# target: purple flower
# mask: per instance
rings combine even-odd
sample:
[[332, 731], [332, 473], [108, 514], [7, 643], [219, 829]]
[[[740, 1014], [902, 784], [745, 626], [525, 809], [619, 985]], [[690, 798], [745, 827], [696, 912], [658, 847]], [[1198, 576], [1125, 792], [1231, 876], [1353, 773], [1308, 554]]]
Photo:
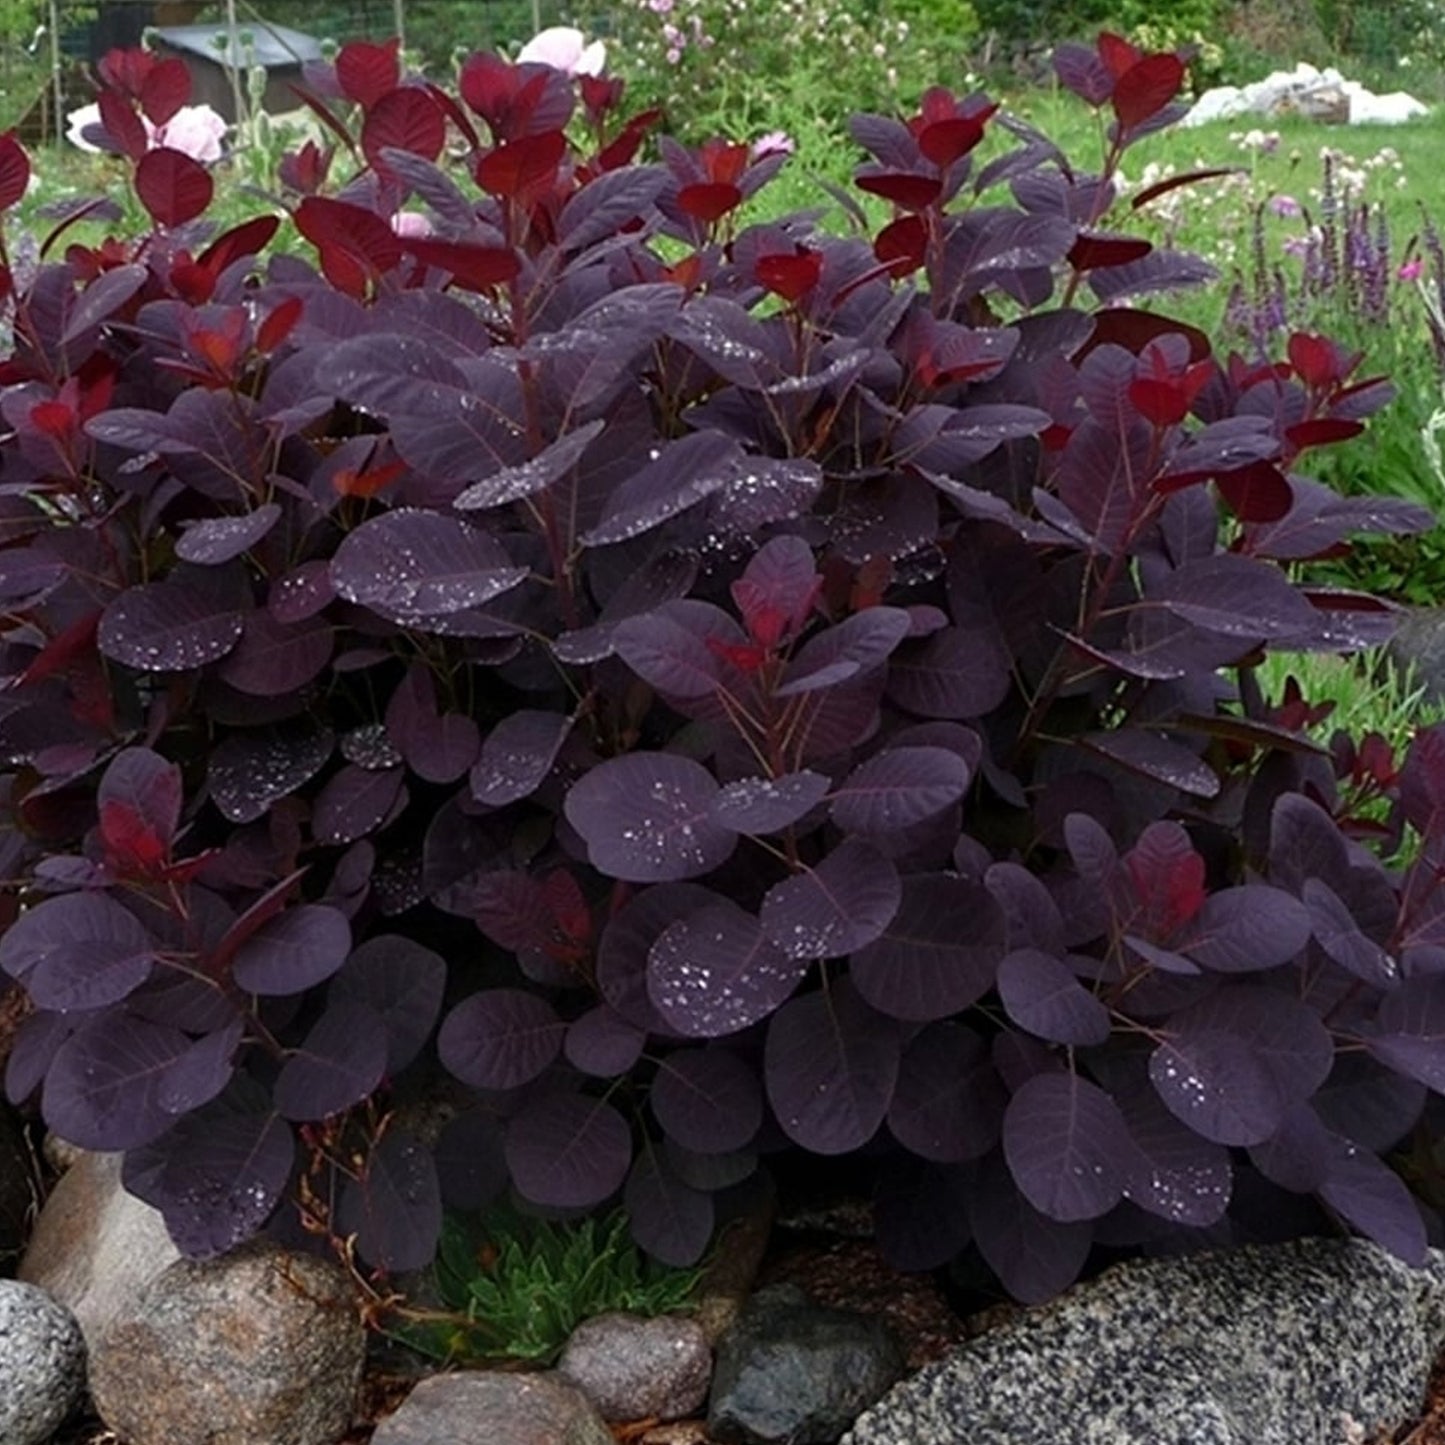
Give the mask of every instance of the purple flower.
[[1276, 216], [1282, 218], [1292, 218], [1300, 216], [1303, 212], [1303, 207], [1294, 197], [1283, 194], [1278, 194], [1271, 197], [1268, 202], [1269, 209]]

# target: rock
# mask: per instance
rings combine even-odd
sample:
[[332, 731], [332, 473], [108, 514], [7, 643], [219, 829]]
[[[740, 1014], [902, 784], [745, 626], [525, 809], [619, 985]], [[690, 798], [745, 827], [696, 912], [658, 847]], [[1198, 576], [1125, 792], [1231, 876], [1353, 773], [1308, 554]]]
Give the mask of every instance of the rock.
[[31, 1147], [21, 1116], [0, 1099], [0, 1263], [9, 1267], [23, 1250], [31, 1222], [39, 1204], [39, 1189]]
[[43, 1288], [74, 1313], [93, 1351], [116, 1312], [180, 1257], [158, 1211], [127, 1193], [121, 1183], [121, 1155], [84, 1152], [57, 1183], [41, 1210], [18, 1273], [20, 1279]]
[[802, 1291], [791, 1285], [775, 1285], [758, 1292], [719, 1344], [708, 1418], [709, 1433], [719, 1440], [817, 1445], [835, 1441], [860, 1412], [880, 1397], [904, 1370], [903, 1351], [889, 1326], [877, 1317], [813, 1305]]
[[398, 1410], [377, 1427], [370, 1445], [615, 1445], [614, 1438], [589, 1401], [576, 1387], [547, 1374], [466, 1371], [424, 1378], [411, 1392]]
[[1306, 1240], [1123, 1264], [959, 1348], [952, 1356], [899, 1386], [859, 1419], [843, 1445], [1081, 1445], [1315, 1445], [1387, 1431], [1418, 1411], [1438, 1347], [1445, 1338], [1445, 1254], [1435, 1251], [1419, 1271], [1363, 1241]]
[[350, 1283], [339, 1267], [317, 1257], [288, 1253], [269, 1241], [256, 1241], [216, 1261], [176, 1261], [119, 1311], [91, 1355], [90, 1388], [98, 1415], [130, 1445], [331, 1445], [349, 1428], [355, 1408], [366, 1343]]
[[0, 1441], [5, 1445], [38, 1445], [48, 1439], [78, 1404], [84, 1387], [86, 1348], [80, 1329], [72, 1313], [39, 1288], [10, 1280], [0, 1280]]
[[737, 1216], [723, 1224], [697, 1289], [693, 1311], [713, 1347], [740, 1314], [755, 1281], [770, 1240], [775, 1216], [775, 1202], [770, 1191], [763, 1190]]
[[1255, 114], [1271, 118], [1294, 113], [1333, 123], [1398, 123], [1428, 114], [1428, 107], [1402, 91], [1378, 97], [1358, 82], [1346, 80], [1335, 68], [1319, 70], [1303, 61], [1291, 71], [1276, 71], [1264, 79], [1243, 87], [1214, 87], [1200, 96], [1181, 123], [1191, 127], [1217, 120]]
[[707, 1397], [712, 1371], [712, 1353], [705, 1330], [694, 1320], [684, 1315], [667, 1315], [651, 1318], [613, 1311], [584, 1321], [571, 1335], [557, 1366], [557, 1373], [584, 1391], [606, 1421], [679, 1420], [697, 1410]]

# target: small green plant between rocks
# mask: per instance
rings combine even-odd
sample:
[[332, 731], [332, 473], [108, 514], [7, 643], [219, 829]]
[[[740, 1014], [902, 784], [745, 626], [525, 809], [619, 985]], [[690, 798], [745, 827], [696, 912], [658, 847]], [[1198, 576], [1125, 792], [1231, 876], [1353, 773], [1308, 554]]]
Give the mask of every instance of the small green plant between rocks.
[[436, 1265], [437, 1286], [448, 1315], [440, 1311], [393, 1330], [395, 1337], [420, 1353], [452, 1363], [502, 1358], [546, 1364], [556, 1359], [574, 1329], [585, 1319], [616, 1310], [652, 1317], [686, 1308], [697, 1291], [704, 1266], [685, 1269], [667, 1266], [641, 1252], [629, 1236], [626, 1213], [620, 1209], [600, 1219], [555, 1222], [524, 1216], [507, 1207], [476, 1215], [448, 1214], [444, 1221]]

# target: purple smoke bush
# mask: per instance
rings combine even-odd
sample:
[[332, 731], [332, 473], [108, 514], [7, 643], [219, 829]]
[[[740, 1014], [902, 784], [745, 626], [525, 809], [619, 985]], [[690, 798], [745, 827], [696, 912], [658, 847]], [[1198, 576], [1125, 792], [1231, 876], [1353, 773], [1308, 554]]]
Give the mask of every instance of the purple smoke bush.
[[[16, 344], [0, 367], [5, 871], [17, 888], [0, 964], [31, 999], [5, 1087], [76, 1144], [126, 1153], [125, 1178], [194, 1257], [222, 1252], [264, 1228], [348, 1238], [372, 1269], [412, 1269], [434, 1255], [443, 1207], [476, 1208], [505, 1191], [544, 1211], [626, 1205], [638, 1243], [675, 1264], [706, 1250], [720, 1196], [783, 1151], [869, 1160], [884, 1245], [908, 1267], [936, 1266], [971, 1244], [1016, 1296], [1039, 1300], [1070, 1282], [1092, 1248], [1244, 1235], [1295, 1195], [1413, 1260], [1425, 1249], [1425, 1216], [1382, 1156], [1410, 1134], [1445, 1081], [1445, 732], [1424, 732], [1404, 763], [1321, 752], [1251, 684], [1264, 648], [1354, 649], [1390, 633], [1392, 608], [1366, 595], [1297, 586], [1286, 569], [1366, 531], [1418, 531], [1431, 519], [1400, 501], [1339, 498], [1298, 471], [1305, 451], [1354, 436], [1391, 391], [1327, 338], [1298, 333], [1275, 363], [1214, 357], [1205, 335], [1128, 300], [1209, 278], [1208, 267], [1117, 230], [1113, 172], [1129, 144], [1175, 117], [1183, 64], [1109, 37], [1058, 52], [1061, 81], [1110, 120], [1103, 169], [1090, 174], [984, 99], [931, 90], [912, 117], [857, 116], [858, 186], [895, 208], [879, 235], [827, 236], [801, 216], [746, 226], [739, 209], [788, 159], [721, 141], [643, 151], [659, 117], [617, 120], [618, 84], [475, 54], [460, 71], [460, 99], [400, 70], [395, 45], [352, 44], [306, 80], [328, 135], [282, 165], [285, 204], [215, 235], [208, 170], [144, 137], [187, 97], [171, 62], [112, 56], [100, 105], [106, 140], [129, 159], [150, 232], [69, 249], [22, 282], [0, 270]], [[1337, 781], [1365, 766], [1424, 843], [1402, 875], [1365, 848]], [[405, 1127], [405, 1107], [443, 1073], [468, 1102], [433, 1143]], [[29, 163], [12, 136], [0, 141], [0, 211], [20, 200]], [[426, 207], [431, 233], [390, 224], [407, 201]], [[282, 224], [312, 249], [261, 257]], [[1015, 142], [981, 164], [978, 146], [999, 127]]]

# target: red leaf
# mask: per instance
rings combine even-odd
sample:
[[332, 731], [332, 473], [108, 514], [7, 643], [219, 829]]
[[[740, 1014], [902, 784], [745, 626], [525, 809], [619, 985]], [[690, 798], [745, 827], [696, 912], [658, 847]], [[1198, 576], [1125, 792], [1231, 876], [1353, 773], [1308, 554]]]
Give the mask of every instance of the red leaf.
[[363, 470], [343, 469], [334, 475], [332, 481], [333, 489], [340, 495], [370, 498], [407, 471], [405, 462], [395, 460], [376, 467], [369, 467]]
[[394, 37], [383, 44], [360, 41], [350, 42], [342, 48], [336, 59], [337, 79], [344, 94], [367, 110], [397, 86], [400, 76], [398, 53], [400, 41]]
[[1162, 427], [1177, 425], [1188, 414], [1189, 400], [1184, 389], [1177, 380], [1166, 377], [1140, 377], [1131, 382], [1128, 388], [1128, 396], [1131, 403], [1153, 426]]
[[426, 88], [427, 92], [443, 113], [456, 127], [473, 151], [480, 149], [481, 143], [476, 130], [463, 108], [442, 88], [428, 81]]
[[266, 215], [256, 217], [226, 231], [208, 246], [197, 259], [200, 264], [218, 275], [239, 258], [259, 253], [271, 239], [279, 227], [281, 221], [275, 216]]
[[200, 216], [209, 206], [213, 192], [212, 178], [201, 164], [182, 152], [165, 146], [145, 153], [136, 167], [134, 185], [140, 200], [156, 223], [167, 228], [182, 225]]
[[876, 259], [886, 267], [890, 275], [897, 278], [907, 275], [921, 267], [924, 263], [928, 238], [928, 226], [919, 215], [909, 215], [891, 222], [876, 237], [873, 250]]
[[520, 263], [514, 251], [500, 247], [490, 247], [466, 243], [417, 238], [404, 240], [404, 250], [426, 266], [450, 272], [454, 283], [466, 290], [483, 292], [494, 286], [508, 282], [518, 274]]
[[1189, 342], [1191, 363], [1207, 359], [1212, 351], [1208, 337], [1201, 331], [1162, 314], [1121, 307], [1105, 309], [1096, 315], [1093, 333], [1071, 360], [1077, 366], [1090, 351], [1103, 344], [1117, 344], [1138, 355], [1153, 341], [1167, 334], [1180, 334]]
[[788, 302], [795, 302], [814, 288], [820, 277], [823, 261], [822, 253], [799, 245], [792, 254], [780, 253], [761, 256], [756, 262], [755, 270], [758, 282]]
[[130, 103], [115, 90], [102, 90], [98, 97], [98, 105], [102, 126], [112, 143], [130, 159], [138, 161], [146, 155], [150, 143], [143, 124]]
[[497, 196], [524, 200], [551, 185], [568, 146], [562, 131], [551, 130], [502, 144], [480, 159], [476, 169], [476, 181], [485, 191]]
[[680, 209], [689, 216], [706, 224], [712, 224], [737, 207], [743, 200], [742, 192], [737, 186], [729, 183], [704, 182], [683, 186], [678, 193], [677, 202]]
[[112, 800], [102, 803], [100, 810], [100, 833], [109, 864], [119, 873], [149, 875], [163, 867], [169, 851], [168, 843], [141, 815], [136, 809], [121, 801]]
[[409, 152], [434, 162], [445, 144], [446, 124], [444, 116], [428, 92], [409, 87], [392, 90], [375, 103], [367, 115], [362, 129], [361, 142], [364, 154], [373, 167], [384, 174], [385, 166], [379, 153], [386, 147]]
[[[403, 254], [402, 243], [386, 222], [369, 209], [325, 197], [306, 197], [294, 212], [295, 223], [303, 235], [321, 250], [345, 256], [364, 273], [383, 274], [398, 265]], [[349, 273], [350, 268], [342, 267], [342, 273]]]
[[28, 416], [30, 423], [47, 436], [58, 442], [64, 443], [74, 435], [78, 421], [77, 415], [65, 402], [58, 400], [48, 400], [37, 403], [30, 408]]
[[1328, 387], [1340, 379], [1340, 367], [1337, 349], [1328, 338], [1297, 332], [1290, 336], [1287, 348], [1289, 362], [1300, 379], [1311, 388]]
[[176, 56], [159, 61], [149, 70], [141, 84], [139, 95], [142, 111], [155, 127], [163, 126], [189, 101], [191, 94], [191, 78], [185, 63]]
[[1152, 252], [1154, 246], [1141, 238], [1117, 236], [1080, 232], [1066, 258], [1076, 271], [1083, 272], [1096, 268], [1123, 265], [1141, 259]]
[[1142, 52], [1135, 46], [1119, 35], [1109, 32], [1102, 32], [1098, 38], [1098, 52], [1105, 65], [1116, 80], [1124, 74], [1141, 60]]
[[6, 301], [14, 290], [13, 275], [9, 267], [0, 262], [0, 303]]
[[1248, 466], [1216, 477], [1216, 485], [1224, 501], [1241, 521], [1253, 523], [1266, 523], [1279, 520], [1289, 512], [1293, 504], [1293, 493], [1287, 480], [1277, 467], [1267, 461], [1258, 461]]
[[304, 310], [304, 300], [298, 296], [291, 296], [274, 307], [256, 331], [255, 349], [264, 355], [268, 355], [283, 343], [299, 320]]
[[1121, 128], [1128, 129], [1138, 125], [1158, 114], [1178, 94], [1184, 79], [1184, 66], [1177, 56], [1171, 53], [1161, 53], [1143, 57], [1117, 78], [1111, 102]]
[[920, 150], [927, 159], [942, 168], [950, 165], [974, 149], [983, 138], [985, 121], [994, 112], [992, 108], [975, 115], [966, 117], [956, 116], [934, 122], [924, 127], [917, 138]]
[[465, 103], [495, 129], [503, 113], [516, 95], [519, 79], [515, 68], [491, 52], [477, 52], [470, 56], [463, 66], [458, 79], [458, 88]]
[[[12, 130], [0, 135], [0, 211], [7, 209], [21, 199], [27, 191], [30, 175], [30, 167], [27, 155]], [[5, 293], [0, 290], [0, 299]]]
[[1296, 449], [1301, 450], [1315, 446], [1332, 444], [1353, 438], [1364, 431], [1363, 423], [1355, 420], [1331, 417], [1320, 417], [1297, 424], [1286, 429], [1285, 437]]
[[938, 178], [907, 172], [862, 172], [855, 176], [857, 186], [864, 191], [877, 195], [907, 210], [916, 211], [925, 209], [937, 199], [943, 189]]

